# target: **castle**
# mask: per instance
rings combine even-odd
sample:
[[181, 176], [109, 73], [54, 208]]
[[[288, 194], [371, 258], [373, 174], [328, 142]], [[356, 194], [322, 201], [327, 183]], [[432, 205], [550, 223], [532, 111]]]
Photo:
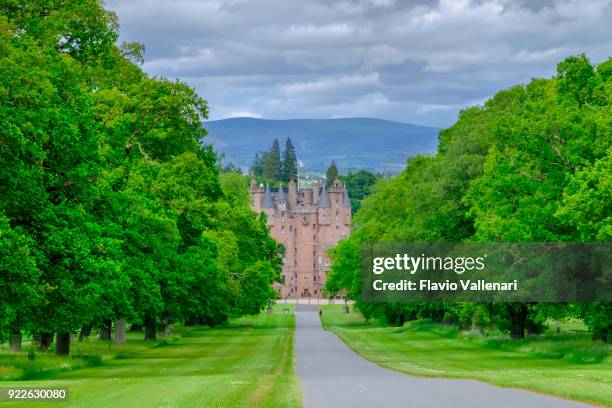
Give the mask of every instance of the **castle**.
[[294, 181], [289, 182], [286, 194], [281, 185], [276, 193], [271, 192], [269, 186], [258, 185], [253, 180], [249, 188], [253, 207], [257, 213], [265, 212], [271, 236], [284, 245], [283, 266], [280, 284], [277, 288], [281, 297], [321, 297], [326, 280], [329, 267], [327, 250], [336, 245], [339, 240], [345, 238], [350, 234], [351, 212], [351, 202], [345, 186], [336, 179], [329, 189], [315, 181], [310, 188], [299, 188]]

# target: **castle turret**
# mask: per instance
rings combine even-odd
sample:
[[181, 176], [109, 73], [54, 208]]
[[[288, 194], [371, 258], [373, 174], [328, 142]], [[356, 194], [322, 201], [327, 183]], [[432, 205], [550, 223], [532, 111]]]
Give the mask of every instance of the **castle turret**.
[[277, 199], [279, 202], [284, 202], [286, 201], [286, 197], [284, 192], [283, 189], [282, 183], [279, 183], [279, 188], [278, 192]]
[[350, 197], [349, 197], [347, 189], [346, 184], [344, 186], [343, 199], [342, 206], [345, 207], [350, 208], [351, 206]]
[[252, 180], [250, 185], [249, 188], [249, 192], [251, 196], [252, 203], [253, 209], [258, 213], [261, 209], [261, 203], [264, 192], [263, 185], [259, 186], [257, 184], [255, 180]]
[[323, 188], [320, 194], [319, 200], [318, 202], [319, 208], [331, 208], [331, 203], [325, 185], [323, 185]]
[[271, 192], [270, 191], [268, 183], [266, 183], [266, 187], [264, 193], [261, 203], [261, 208], [264, 209], [273, 209], [274, 207], [274, 203]]

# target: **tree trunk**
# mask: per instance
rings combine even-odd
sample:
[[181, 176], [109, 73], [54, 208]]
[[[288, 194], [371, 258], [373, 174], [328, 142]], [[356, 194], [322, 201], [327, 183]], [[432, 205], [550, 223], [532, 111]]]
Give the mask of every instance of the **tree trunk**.
[[55, 356], [65, 356], [69, 355], [70, 351], [70, 336], [71, 338], [69, 331], [68, 333], [64, 332], [65, 333], [57, 333], [56, 337], [56, 341]]
[[165, 337], [168, 335], [168, 331], [169, 319], [165, 316], [164, 316], [161, 321], [161, 324], [159, 329], [161, 337]]
[[99, 339], [102, 340], [111, 340], [112, 338], [112, 320], [110, 319], [105, 319], [103, 322], [103, 326], [100, 331], [99, 335]]
[[92, 325], [84, 325], [81, 329], [80, 331], [78, 340], [79, 342], [83, 342], [84, 339], [90, 336], [92, 329]]
[[115, 325], [115, 341], [114, 339], [115, 344], [125, 344], [126, 342], [126, 335], [127, 321], [124, 319], [117, 319]]
[[22, 334], [20, 330], [13, 330], [11, 333], [9, 341], [9, 351], [14, 352], [20, 352], [21, 350]]
[[44, 352], [48, 351], [48, 349], [52, 343], [53, 342], [53, 338], [54, 336], [52, 332], [49, 332], [45, 333], [41, 333], [40, 336], [39, 350]]
[[145, 330], [145, 335], [144, 339], [147, 340], [155, 340], [156, 338], [156, 323], [155, 319], [148, 315], [146, 315], [143, 322]]
[[517, 305], [510, 305], [511, 327], [511, 338], [516, 339], [524, 339], [525, 335], [525, 328], [528, 310], [527, 309], [527, 305], [523, 304]]

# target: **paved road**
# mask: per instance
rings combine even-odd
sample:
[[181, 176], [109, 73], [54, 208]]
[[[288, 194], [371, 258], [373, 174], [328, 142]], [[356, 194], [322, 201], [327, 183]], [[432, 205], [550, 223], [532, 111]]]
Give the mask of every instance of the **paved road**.
[[462, 380], [420, 378], [383, 368], [358, 356], [332, 333], [323, 330], [319, 318], [316, 305], [297, 305], [296, 351], [297, 369], [301, 382], [305, 408], [360, 408], [406, 407], [425, 408], [486, 408], [566, 408], [587, 407], [587, 405], [519, 390], [501, 388], [474, 381]]

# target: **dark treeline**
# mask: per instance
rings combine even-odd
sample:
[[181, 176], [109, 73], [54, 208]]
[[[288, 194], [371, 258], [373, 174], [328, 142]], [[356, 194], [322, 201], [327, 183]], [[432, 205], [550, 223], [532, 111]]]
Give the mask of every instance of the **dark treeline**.
[[441, 132], [436, 156], [414, 157], [399, 177], [379, 180], [355, 217], [352, 235], [331, 251], [333, 263], [326, 290], [333, 293], [346, 288], [365, 317], [381, 317], [391, 324], [401, 324], [408, 320], [423, 318], [449, 322], [465, 327], [493, 326], [509, 333], [514, 338], [523, 338], [526, 332], [539, 333], [548, 318], [578, 317], [583, 319], [595, 338], [612, 343], [612, 303], [559, 304], [515, 303], [370, 303], [360, 300], [360, 244], [374, 242], [609, 242], [612, 236], [611, 208], [612, 140], [611, 116], [612, 98], [612, 59], [593, 67], [585, 55], [568, 58], [559, 64], [557, 75], [550, 79], [534, 79], [527, 85], [516, 86], [498, 93], [481, 107], [472, 107], [461, 112], [459, 119], [453, 126]]
[[242, 180], [228, 176], [221, 181], [212, 148], [198, 142], [206, 133], [200, 121], [207, 116], [207, 103], [185, 84], [146, 75], [141, 69], [143, 46], [135, 43], [117, 46], [117, 22], [115, 16], [103, 9], [98, 1], [15, 1], [0, 3], [0, 342], [10, 341], [10, 349], [19, 351], [22, 335], [32, 336], [43, 350], [49, 347], [55, 337], [55, 352], [60, 355], [69, 353], [71, 333], [80, 333], [82, 339], [98, 328], [107, 339], [114, 325], [118, 342], [123, 341], [127, 322], [144, 328], [146, 338], [154, 338], [157, 332], [173, 322], [216, 325], [233, 316], [259, 312], [273, 294], [271, 283], [279, 272], [281, 248], [269, 237], [265, 221], [251, 211]]

